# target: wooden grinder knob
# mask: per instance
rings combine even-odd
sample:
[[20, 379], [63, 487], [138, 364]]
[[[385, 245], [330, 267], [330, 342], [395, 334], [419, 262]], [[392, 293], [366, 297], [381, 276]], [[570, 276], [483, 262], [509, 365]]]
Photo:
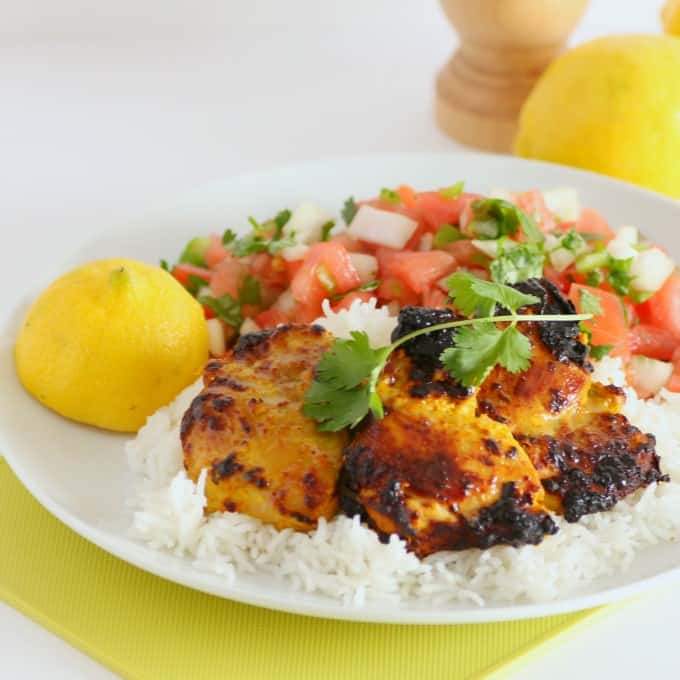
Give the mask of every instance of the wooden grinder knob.
[[436, 115], [439, 126], [448, 134], [464, 144], [487, 150], [506, 152], [511, 151], [520, 109], [536, 80], [547, 66], [564, 48], [568, 38], [585, 11], [589, 0], [439, 0], [445, 13], [459, 34], [460, 46], [438, 76], [436, 86]]

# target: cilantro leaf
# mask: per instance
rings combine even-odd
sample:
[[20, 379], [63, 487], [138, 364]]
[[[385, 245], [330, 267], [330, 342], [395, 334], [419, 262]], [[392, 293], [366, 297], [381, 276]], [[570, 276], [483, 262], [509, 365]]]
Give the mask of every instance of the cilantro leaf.
[[618, 295], [623, 296], [628, 295], [630, 291], [630, 284], [634, 277], [629, 273], [633, 258], [624, 259], [622, 260], [610, 258], [609, 265], [609, 272], [607, 278], [609, 283]]
[[201, 288], [208, 286], [208, 282], [202, 278], [193, 274], [189, 274], [187, 278], [187, 282], [184, 286], [188, 292], [195, 296]]
[[368, 380], [377, 360], [377, 352], [370, 347], [368, 335], [364, 332], [352, 331], [349, 339], [336, 339], [329, 351], [325, 353], [316, 370], [317, 376], [329, 384], [340, 389], [351, 389]]
[[600, 300], [597, 295], [582, 287], [579, 291], [579, 303], [580, 311], [584, 313], [591, 314], [594, 316], [603, 314], [603, 311]]
[[317, 429], [323, 432], [332, 432], [339, 431], [348, 427], [355, 427], [365, 416], [370, 408], [371, 396], [368, 386], [357, 387], [347, 390], [338, 390], [324, 382], [314, 381], [305, 394], [305, 402], [302, 409], [303, 414], [317, 421]]
[[276, 236], [279, 236], [281, 231], [291, 218], [292, 214], [290, 210], [284, 209], [275, 216], [273, 220], [279, 230]]
[[439, 227], [433, 238], [433, 248], [440, 248], [449, 243], [466, 239], [466, 238], [459, 229], [449, 224], [444, 224]]
[[168, 263], [165, 259], [161, 259], [159, 265], [162, 270], [169, 272], [170, 270]]
[[261, 286], [259, 281], [250, 275], [247, 275], [244, 279], [239, 289], [238, 302], [243, 305], [258, 305], [262, 302], [261, 291]]
[[573, 254], [579, 254], [586, 246], [586, 240], [572, 227], [562, 238], [560, 241], [560, 246]]
[[350, 196], [344, 203], [341, 214], [347, 226], [350, 224], [354, 218], [359, 208], [354, 199], [355, 198]]
[[597, 287], [601, 284], [604, 279], [604, 277], [601, 271], [596, 269], [589, 272], [586, 277], [586, 284], [592, 287]]
[[222, 236], [222, 242], [225, 246], [235, 241], [237, 236], [235, 232], [230, 229], [226, 229]]
[[485, 281], [468, 273], [456, 272], [447, 281], [449, 293], [455, 304], [465, 315], [470, 316], [476, 313], [480, 316], [491, 316], [497, 304], [515, 314], [519, 308], [540, 302], [536, 296], [525, 294], [509, 286], [495, 282]]
[[321, 230], [321, 241], [324, 242], [330, 240], [330, 234], [332, 230], [335, 226], [335, 220], [330, 220], [322, 225]]
[[230, 294], [225, 294], [219, 298], [205, 295], [198, 298], [199, 303], [209, 308], [214, 313], [216, 317], [235, 328], [239, 328], [243, 321], [241, 306]]
[[439, 193], [442, 197], [450, 199], [454, 199], [459, 197], [462, 193], [464, 189], [464, 181], [459, 181], [454, 184], [448, 187], [440, 189]]
[[598, 361], [607, 356], [614, 346], [612, 345], [590, 345], [590, 355], [594, 360]]
[[401, 197], [398, 192], [387, 188], [382, 188], [380, 192], [380, 199], [388, 204], [397, 205], [401, 204]]
[[531, 241], [543, 241], [543, 235], [534, 221], [519, 208], [510, 202], [496, 198], [475, 200], [471, 205], [473, 218], [467, 228], [481, 239], [497, 239], [503, 236], [514, 235], [521, 228], [527, 238]]
[[461, 328], [456, 333], [455, 346], [448, 348], [441, 354], [440, 359], [448, 371], [466, 387], [480, 384], [498, 363], [511, 372], [515, 373], [528, 369], [531, 356], [531, 345], [528, 338], [513, 325], [501, 330], [491, 324], [480, 324]]
[[542, 243], [523, 243], [511, 248], [505, 248], [501, 246], [499, 256], [490, 263], [490, 272], [492, 281], [503, 284], [512, 284], [532, 278], [540, 278], [543, 274], [545, 255]]

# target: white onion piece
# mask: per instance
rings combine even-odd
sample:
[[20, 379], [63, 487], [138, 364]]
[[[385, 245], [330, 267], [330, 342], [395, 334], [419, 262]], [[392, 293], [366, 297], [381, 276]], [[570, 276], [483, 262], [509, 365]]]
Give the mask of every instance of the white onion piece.
[[226, 343], [224, 329], [221, 321], [217, 318], [207, 319], [206, 324], [208, 332], [209, 344], [209, 350], [211, 355], [218, 356], [224, 354], [226, 351]]
[[240, 328], [239, 333], [242, 335], [250, 333], [254, 333], [260, 331], [261, 327], [251, 318], [246, 318], [243, 322]]
[[372, 282], [376, 279], [378, 271], [378, 260], [374, 256], [361, 253], [348, 253], [351, 262], [358, 274], [362, 285]]
[[475, 248], [492, 259], [498, 256], [498, 240], [472, 240], [471, 243]]
[[660, 289], [668, 277], [674, 271], [674, 263], [671, 258], [658, 248], [653, 247], [639, 252], [631, 264], [630, 273], [633, 278], [631, 282], [631, 287], [636, 290], [641, 291], [654, 292]]
[[377, 209], [363, 204], [357, 212], [348, 229], [348, 233], [354, 238], [396, 249], [400, 249], [404, 247], [413, 234], [417, 227], [417, 222], [401, 214]]
[[629, 366], [629, 378], [638, 395], [642, 397], [648, 397], [656, 394], [662, 388], [666, 385], [673, 371], [673, 367], [672, 363], [658, 360], [643, 356], [632, 356]]
[[607, 250], [613, 259], [624, 260], [635, 258], [638, 253], [628, 242], [621, 240], [617, 237], [608, 243]]
[[296, 243], [305, 244], [310, 244], [320, 241], [321, 237], [321, 229], [323, 225], [333, 218], [314, 203], [306, 201], [299, 204], [293, 212], [290, 219], [283, 228], [283, 234], [286, 236], [294, 236]]
[[578, 193], [575, 188], [556, 188], [558, 189], [547, 190], [542, 192], [545, 203], [549, 210], [563, 222], [575, 222], [580, 218], [581, 212], [581, 205]]
[[549, 255], [550, 260], [554, 268], [559, 272], [565, 271], [575, 260], [574, 253], [562, 247], [558, 247], [550, 252]]
[[288, 261], [297, 261], [303, 259], [309, 249], [308, 245], [301, 243], [297, 243], [299, 244], [282, 249], [280, 253], [282, 258]]
[[272, 306], [272, 308], [278, 310], [287, 315], [290, 315], [294, 310], [297, 303], [292, 293], [289, 288], [279, 296]]
[[418, 251], [428, 251], [432, 250], [433, 242], [434, 237], [432, 233], [426, 233], [421, 237], [418, 247]]

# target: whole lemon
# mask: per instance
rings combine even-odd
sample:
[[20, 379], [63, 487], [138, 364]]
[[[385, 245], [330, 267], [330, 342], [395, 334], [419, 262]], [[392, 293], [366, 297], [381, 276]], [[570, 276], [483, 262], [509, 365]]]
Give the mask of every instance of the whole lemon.
[[198, 377], [208, 356], [208, 336], [202, 308], [171, 275], [157, 267], [126, 259], [108, 259], [83, 265], [56, 280], [38, 298], [29, 311], [20, 330], [15, 350], [15, 359], [18, 376], [28, 392], [48, 407], [71, 419], [111, 430], [133, 432], [139, 429], [150, 414], [173, 399], [180, 391]]
[[677, 36], [680, 35], [680, 0], [668, 0], [662, 8], [661, 17], [663, 27], [666, 33]]
[[553, 62], [540, 79], [522, 108], [515, 148], [517, 155], [576, 166], [621, 178], [676, 197], [680, 197], [680, 50], [680, 39], [661, 35], [624, 35], [597, 39], [569, 51]]

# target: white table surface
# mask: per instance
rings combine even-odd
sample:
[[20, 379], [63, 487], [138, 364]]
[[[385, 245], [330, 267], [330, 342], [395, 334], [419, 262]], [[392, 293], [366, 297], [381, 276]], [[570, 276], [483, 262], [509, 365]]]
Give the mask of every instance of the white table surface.
[[[456, 145], [436, 130], [432, 116], [432, 76], [453, 47], [454, 38], [434, 0], [345, 0], [341, 2], [250, 0], [194, 3], [189, 0], [120, 0], [112, 4], [81, 0], [0, 1], [0, 226], [4, 255], [0, 282], [4, 296], [22, 290], [21, 274], [25, 265], [49, 267], [49, 243], [73, 237], [84, 224], [122, 223], [188, 189], [223, 176], [298, 160], [376, 151], [456, 149]], [[680, 592], [655, 592], [617, 610], [534, 661], [520, 673], [525, 680], [617, 677], [680, 678]], [[0, 605], [0, 679], [52, 678], [102, 680], [114, 677], [109, 671], [5, 605]], [[659, 0], [595, 0], [573, 40], [578, 41], [611, 32], [657, 31]], [[40, 233], [35, 256], [11, 252], [15, 234]]]

